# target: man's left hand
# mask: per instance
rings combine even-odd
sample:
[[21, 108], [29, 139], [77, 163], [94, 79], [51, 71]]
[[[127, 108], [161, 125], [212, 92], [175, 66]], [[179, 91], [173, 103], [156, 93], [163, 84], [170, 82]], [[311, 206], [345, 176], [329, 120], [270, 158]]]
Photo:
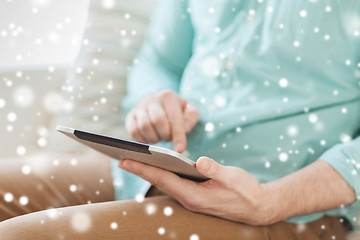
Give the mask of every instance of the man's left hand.
[[140, 163], [136, 161], [126, 159], [119, 162], [119, 167], [140, 177], [146, 180], [168, 195], [174, 198], [183, 206], [190, 211], [218, 216], [222, 218], [254, 225], [266, 225], [272, 221], [271, 214], [271, 209], [266, 203], [267, 189], [258, 183], [256, 179], [244, 170], [240, 168], [228, 166], [224, 166], [207, 157], [200, 157], [196, 164], [197, 171], [210, 179], [203, 182], [196, 182], [182, 178], [171, 172], [155, 167]]

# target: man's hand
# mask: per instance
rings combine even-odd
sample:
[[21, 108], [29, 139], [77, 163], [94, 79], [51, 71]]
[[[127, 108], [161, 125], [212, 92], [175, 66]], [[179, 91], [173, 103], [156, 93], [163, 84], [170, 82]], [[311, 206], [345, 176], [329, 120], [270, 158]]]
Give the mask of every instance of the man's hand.
[[187, 209], [192, 211], [221, 217], [227, 219], [254, 225], [264, 225], [269, 223], [271, 219], [267, 206], [264, 201], [267, 191], [257, 182], [255, 178], [242, 169], [235, 167], [223, 166], [211, 159], [206, 157], [200, 157], [196, 163], [196, 167], [199, 172], [211, 179], [204, 182], [196, 182], [182, 178], [171, 172], [144, 164], [131, 160], [123, 160], [119, 162], [119, 167], [127, 171], [137, 175], [148, 181], [162, 191], [175, 199]]
[[196, 106], [178, 96], [177, 94], [169, 90], [163, 90], [163, 91], [152, 94], [143, 99], [126, 117], [126, 129], [135, 140], [144, 143], [155, 143], [161, 140], [166, 141], [172, 140], [176, 151], [181, 152], [185, 151], [186, 147], [186, 134], [190, 132], [196, 124], [199, 118], [199, 114]]

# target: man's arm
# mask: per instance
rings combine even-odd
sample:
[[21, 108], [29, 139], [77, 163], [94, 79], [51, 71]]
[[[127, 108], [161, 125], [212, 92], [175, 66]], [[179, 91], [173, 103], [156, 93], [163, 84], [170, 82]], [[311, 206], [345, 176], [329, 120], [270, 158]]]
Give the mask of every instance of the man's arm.
[[153, 17], [144, 43], [128, 75], [127, 82], [127, 94], [123, 102], [123, 109], [126, 116], [125, 122], [127, 130], [135, 141], [149, 143], [155, 143], [161, 140], [166, 141], [173, 141], [174, 149], [179, 152], [183, 152], [186, 148], [186, 134], [190, 132], [198, 120], [198, 113], [196, 107], [184, 99], [177, 95], [182, 75], [185, 68], [192, 54], [193, 32], [193, 27], [191, 21], [191, 17], [188, 11], [188, 5], [187, 0], [183, 1], [175, 0], [168, 0], [161, 2]]
[[191, 22], [191, 18], [187, 9], [187, 1], [171, 0], [161, 1], [151, 20], [144, 43], [127, 77], [127, 94], [124, 100], [123, 105], [124, 112], [127, 113], [132, 109], [143, 99], [150, 94], [162, 90], [167, 89], [178, 93], [178, 90], [182, 74], [192, 54], [193, 32], [193, 27]]
[[222, 218], [254, 225], [265, 225], [284, 220], [294, 216], [338, 207], [352, 203], [355, 199], [354, 191], [340, 175], [328, 164], [322, 161], [318, 161], [281, 179], [264, 184], [259, 184], [256, 179], [241, 168], [227, 166], [223, 166], [208, 157], [200, 157], [196, 164], [197, 171], [211, 179], [200, 183], [184, 179], [168, 171], [129, 160], [120, 161], [118, 166], [145, 179], [176, 200], [191, 211], [218, 216]]
[[308, 166], [278, 180], [264, 184], [263, 185], [267, 192], [267, 196], [264, 204], [267, 205], [269, 215], [272, 216], [269, 223], [272, 223], [287, 219], [296, 216], [316, 212], [348, 205], [356, 200], [356, 196], [354, 191], [338, 172], [331, 167], [330, 165], [323, 161], [316, 161]]

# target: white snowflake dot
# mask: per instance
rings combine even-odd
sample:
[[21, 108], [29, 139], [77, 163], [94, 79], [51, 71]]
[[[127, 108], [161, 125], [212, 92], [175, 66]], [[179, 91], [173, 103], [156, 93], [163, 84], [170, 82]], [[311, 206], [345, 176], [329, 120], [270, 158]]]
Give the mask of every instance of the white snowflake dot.
[[21, 196], [19, 199], [20, 204], [24, 206], [28, 204], [29, 200], [28, 197], [24, 196]]
[[116, 229], [118, 228], [118, 224], [116, 222], [112, 222], [110, 225], [111, 229], [115, 230]]
[[226, 106], [227, 102], [226, 98], [225, 98], [222, 96], [216, 96], [214, 99], [215, 104], [220, 108], [222, 108]]
[[9, 114], [8, 112], [7, 118], [9, 122], [13, 122], [17, 120], [17, 116], [14, 112], [10, 112]]
[[49, 132], [47, 128], [42, 126], [40, 126], [39, 128], [38, 126], [37, 133], [39, 136], [43, 137], [47, 136]]
[[26, 148], [23, 146], [18, 146], [16, 150], [16, 151], [19, 156], [23, 156], [26, 152]]
[[306, 17], [307, 15], [307, 11], [305, 10], [301, 10], [299, 14], [301, 17]]
[[9, 193], [5, 193], [4, 196], [4, 198], [5, 202], [9, 202], [13, 201], [13, 198], [14, 200], [13, 194]]
[[13, 98], [16, 104], [17, 105], [21, 107], [25, 107], [29, 106], [33, 103], [35, 96], [34, 92], [30, 87], [26, 86], [21, 86], [17, 88], [16, 88], [13, 95]]
[[280, 153], [279, 156], [279, 160], [282, 162], [286, 162], [288, 159], [288, 154], [284, 152], [282, 153]]
[[5, 106], [6, 104], [5, 100], [0, 98], [0, 108], [6, 107]]
[[350, 136], [347, 134], [341, 134], [340, 136], [340, 140], [342, 143], [346, 143], [350, 141], [351, 141], [351, 136]]
[[294, 41], [293, 43], [294, 47], [299, 47], [300, 46], [300, 42], [298, 41]]
[[137, 194], [135, 198], [135, 201], [139, 203], [143, 202], [144, 200], [144, 196], [141, 194]]
[[28, 165], [24, 165], [22, 168], [22, 173], [25, 175], [27, 175], [31, 173], [31, 167]]
[[158, 229], [158, 234], [160, 235], [164, 235], [165, 233], [165, 228], [161, 227]]
[[93, 59], [92, 63], [94, 64], [92, 65], [98, 65], [99, 64], [99, 60], [97, 59]]
[[103, 0], [102, 3], [103, 8], [106, 9], [112, 9], [115, 5], [115, 1], [113, 0]]
[[308, 118], [309, 122], [312, 123], [316, 123], [318, 120], [318, 116], [315, 114], [310, 114]]
[[190, 236], [190, 240], [199, 240], [200, 239], [198, 235], [197, 234], [193, 234]]
[[288, 85], [288, 80], [285, 78], [281, 78], [279, 81], [279, 86], [282, 88], [286, 88]]
[[23, 74], [21, 71], [17, 71], [19, 72], [16, 72], [16, 76], [19, 78], [21, 78]]
[[56, 219], [60, 213], [57, 209], [51, 208], [47, 210], [46, 209], [46, 213], [48, 217], [52, 219]]
[[101, 103], [104, 104], [107, 102], [107, 99], [104, 97], [103, 96], [100, 100]]
[[298, 127], [294, 125], [292, 125], [288, 127], [287, 130], [287, 134], [292, 137], [296, 136], [298, 133]]
[[147, 204], [146, 207], [146, 211], [148, 215], [153, 215], [156, 211], [157, 209], [155, 205], [153, 204]]
[[92, 120], [95, 122], [99, 121], [99, 116], [97, 115], [93, 115]]
[[71, 221], [71, 225], [73, 229], [77, 232], [84, 232], [90, 229], [90, 228], [92, 224], [92, 220], [90, 216], [87, 212], [77, 212], [72, 216]]
[[75, 192], [77, 190], [77, 186], [73, 184], [69, 186], [69, 189], [71, 192]]
[[114, 186], [119, 187], [123, 186], [123, 180], [121, 179], [117, 179], [113, 181]]
[[41, 137], [42, 138], [39, 138], [37, 142], [38, 146], [43, 147], [45, 147], [47, 144], [47, 140], [45, 138]]
[[55, 159], [54, 161], [53, 159], [53, 164], [54, 166], [58, 166], [60, 164], [59, 160]]
[[163, 212], [165, 216], [171, 216], [173, 213], [173, 209], [170, 207], [168, 206], [164, 208]]
[[205, 124], [205, 130], [206, 132], [210, 132], [214, 131], [215, 126], [214, 125], [213, 123], [209, 122]]

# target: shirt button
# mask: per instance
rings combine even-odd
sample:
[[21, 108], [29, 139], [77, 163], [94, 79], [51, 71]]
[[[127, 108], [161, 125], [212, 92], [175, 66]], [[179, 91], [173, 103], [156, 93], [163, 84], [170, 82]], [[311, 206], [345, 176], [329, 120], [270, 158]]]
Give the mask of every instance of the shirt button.
[[255, 14], [251, 13], [250, 12], [247, 16], [246, 14], [245, 21], [248, 22], [254, 22], [255, 20]]
[[233, 61], [231, 59], [227, 59], [225, 63], [227, 69], [229, 70], [233, 69], [234, 65]]

